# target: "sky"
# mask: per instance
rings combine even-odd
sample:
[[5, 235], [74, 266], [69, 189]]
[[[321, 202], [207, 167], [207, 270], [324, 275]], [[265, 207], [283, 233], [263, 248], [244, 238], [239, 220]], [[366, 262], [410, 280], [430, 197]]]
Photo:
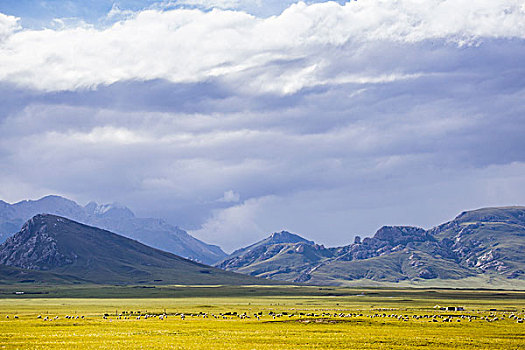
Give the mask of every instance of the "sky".
[[129, 206], [138, 216], [161, 217], [186, 229], [196, 237], [229, 251], [261, 239], [274, 231], [289, 230], [327, 246], [349, 245], [355, 236], [370, 236], [382, 225], [412, 225], [428, 228], [449, 220], [462, 211], [488, 206], [525, 205], [525, 3], [521, 0], [389, 0], [327, 1], [197, 0], [173, 1], [86, 1], [5, 0], [0, 2], [0, 199], [11, 202], [57, 193], [83, 204], [92, 200], [102, 203], [118, 202]]

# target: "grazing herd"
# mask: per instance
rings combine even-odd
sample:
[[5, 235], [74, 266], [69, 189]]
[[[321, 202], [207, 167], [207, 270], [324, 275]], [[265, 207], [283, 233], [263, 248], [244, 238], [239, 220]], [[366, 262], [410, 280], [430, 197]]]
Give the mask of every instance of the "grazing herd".
[[[246, 312], [240, 313], [231, 311], [226, 313], [212, 314], [204, 312], [194, 313], [173, 313], [168, 315], [166, 312], [162, 313], [140, 313], [126, 312], [113, 315], [103, 314], [102, 319], [111, 321], [116, 320], [141, 320], [156, 319], [164, 321], [171, 317], [178, 318], [183, 321], [188, 317], [194, 318], [196, 317], [206, 319], [210, 318], [227, 320], [236, 318], [242, 320], [253, 319], [258, 321], [267, 316], [266, 321], [274, 320], [283, 318], [294, 319], [306, 319], [310, 318], [319, 319], [331, 319], [370, 318], [368, 319], [380, 318], [391, 319], [406, 322], [412, 320], [416, 320], [432, 322], [471, 322], [475, 320], [489, 322], [495, 322], [509, 320], [518, 323], [524, 323], [525, 316], [523, 313], [507, 312], [501, 312], [497, 313], [493, 312], [486, 314], [461, 312], [459, 313], [407, 314], [387, 313], [375, 313], [371, 314], [334, 312], [310, 313], [303, 312], [293, 313], [286, 312], [276, 313], [272, 311], [266, 313], [260, 312], [251, 314]], [[45, 316], [39, 315], [35, 318], [45, 321], [54, 321], [61, 318], [58, 316]], [[64, 318], [68, 320], [83, 320], [87, 317], [83, 315], [65, 315]], [[12, 319], [19, 319], [19, 315], [13, 315]], [[4, 317], [9, 320], [9, 314]]]

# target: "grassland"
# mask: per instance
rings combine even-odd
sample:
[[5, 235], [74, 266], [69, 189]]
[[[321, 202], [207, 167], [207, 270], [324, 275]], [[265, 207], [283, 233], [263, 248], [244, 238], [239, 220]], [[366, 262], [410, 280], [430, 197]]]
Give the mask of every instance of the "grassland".
[[[62, 349], [66, 348], [194, 349], [414, 349], [426, 347], [434, 349], [525, 349], [525, 323], [518, 323], [511, 315], [523, 318], [525, 307], [525, 293], [516, 291], [385, 289], [370, 289], [327, 287], [269, 286], [223, 287], [217, 286], [201, 287], [163, 286], [155, 288], [112, 287], [45, 287], [12, 286], [0, 288], [0, 348]], [[437, 306], [464, 306], [465, 311], [442, 311]], [[23, 288], [28, 293], [43, 293], [16, 295], [12, 293]], [[162, 321], [158, 315], [169, 315]], [[146, 319], [144, 315], [156, 315]], [[259, 320], [254, 316], [260, 312]]]

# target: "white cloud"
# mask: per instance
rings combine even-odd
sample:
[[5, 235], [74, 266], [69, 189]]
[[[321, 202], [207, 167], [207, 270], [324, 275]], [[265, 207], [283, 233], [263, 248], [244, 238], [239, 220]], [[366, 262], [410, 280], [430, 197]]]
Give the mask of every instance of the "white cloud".
[[221, 199], [219, 199], [219, 202], [232, 203], [239, 202], [240, 198], [240, 194], [231, 190], [227, 191], [226, 191]]
[[134, 14], [134, 12], [130, 10], [124, 10], [120, 8], [118, 4], [114, 3], [112, 6], [111, 10], [107, 13], [106, 18], [108, 20], [125, 20], [131, 18]]
[[252, 5], [261, 6], [262, 4], [262, 0], [199, 0], [177, 0], [175, 1], [171, 1], [163, 5], [165, 7], [185, 5], [195, 6], [200, 8], [209, 9], [215, 8], [222, 9], [236, 9], [241, 6], [248, 6]]
[[3, 40], [10, 36], [18, 30], [20, 29], [19, 20], [19, 18], [12, 16], [10, 16], [0, 13], [0, 44], [1, 44]]
[[126, 145], [147, 142], [147, 138], [137, 134], [136, 132], [123, 128], [107, 127], [97, 127], [88, 133], [82, 133], [76, 132], [66, 136], [55, 132], [50, 132], [49, 137], [54, 138], [62, 139], [65, 137], [70, 137], [73, 143], [77, 142], [106, 145], [111, 145], [115, 144]]
[[[489, 0], [469, 1], [465, 0], [427, 1], [405, 0], [395, 1], [377, 0], [352, 2], [342, 5], [332, 2], [307, 5], [301, 2], [292, 5], [278, 16], [258, 18], [239, 11], [214, 10], [207, 12], [196, 10], [175, 9], [166, 11], [154, 10], [143, 11], [106, 29], [98, 29], [86, 25], [58, 30], [30, 30], [16, 31], [16, 19], [8, 16], [0, 16], [0, 36], [4, 36], [4, 42], [0, 48], [0, 80], [49, 91], [88, 88], [124, 80], [166, 79], [172, 82], [196, 82], [215, 77], [240, 81], [254, 79], [250, 86], [253, 92], [293, 93], [303, 88], [336, 81], [341, 78], [326, 71], [333, 65], [339, 63], [340, 53], [350, 50], [360, 51], [364, 43], [375, 41], [418, 42], [430, 39], [446, 39], [460, 44], [469, 43], [484, 38], [525, 38], [525, 8], [520, 0], [493, 1]], [[379, 76], [363, 75], [364, 80], [381, 80], [384, 75], [395, 77], [404, 72], [384, 72]], [[284, 75], [279, 62], [288, 62]]]
[[273, 202], [274, 198], [270, 196], [261, 198], [247, 200], [240, 204], [223, 210], [216, 211], [212, 217], [198, 230], [191, 231], [192, 234], [199, 238], [211, 243], [220, 244], [225, 250], [230, 252], [237, 248], [253, 243], [256, 240], [263, 238], [267, 234], [257, 222], [260, 215], [260, 209], [269, 203]]

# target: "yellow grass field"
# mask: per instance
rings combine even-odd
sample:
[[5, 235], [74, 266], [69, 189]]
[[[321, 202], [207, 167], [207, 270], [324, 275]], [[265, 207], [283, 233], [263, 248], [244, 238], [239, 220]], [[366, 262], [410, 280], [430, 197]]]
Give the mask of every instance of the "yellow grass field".
[[[525, 324], [517, 320], [524, 317], [525, 300], [524, 293], [492, 292], [479, 292], [480, 298], [473, 298], [471, 293], [451, 292], [441, 298], [439, 293], [409, 294], [408, 298], [399, 293], [392, 296], [383, 291], [363, 290], [353, 294], [323, 296], [315, 295], [275, 296], [245, 296], [241, 293], [232, 297], [218, 296], [143, 298], [41, 298], [10, 296], [0, 300], [0, 348], [5, 349], [117, 349], [383, 349], [413, 349], [427, 347], [433, 349], [525, 349]], [[465, 311], [444, 311], [436, 306], [463, 306]], [[160, 319], [165, 313], [168, 318]]]

